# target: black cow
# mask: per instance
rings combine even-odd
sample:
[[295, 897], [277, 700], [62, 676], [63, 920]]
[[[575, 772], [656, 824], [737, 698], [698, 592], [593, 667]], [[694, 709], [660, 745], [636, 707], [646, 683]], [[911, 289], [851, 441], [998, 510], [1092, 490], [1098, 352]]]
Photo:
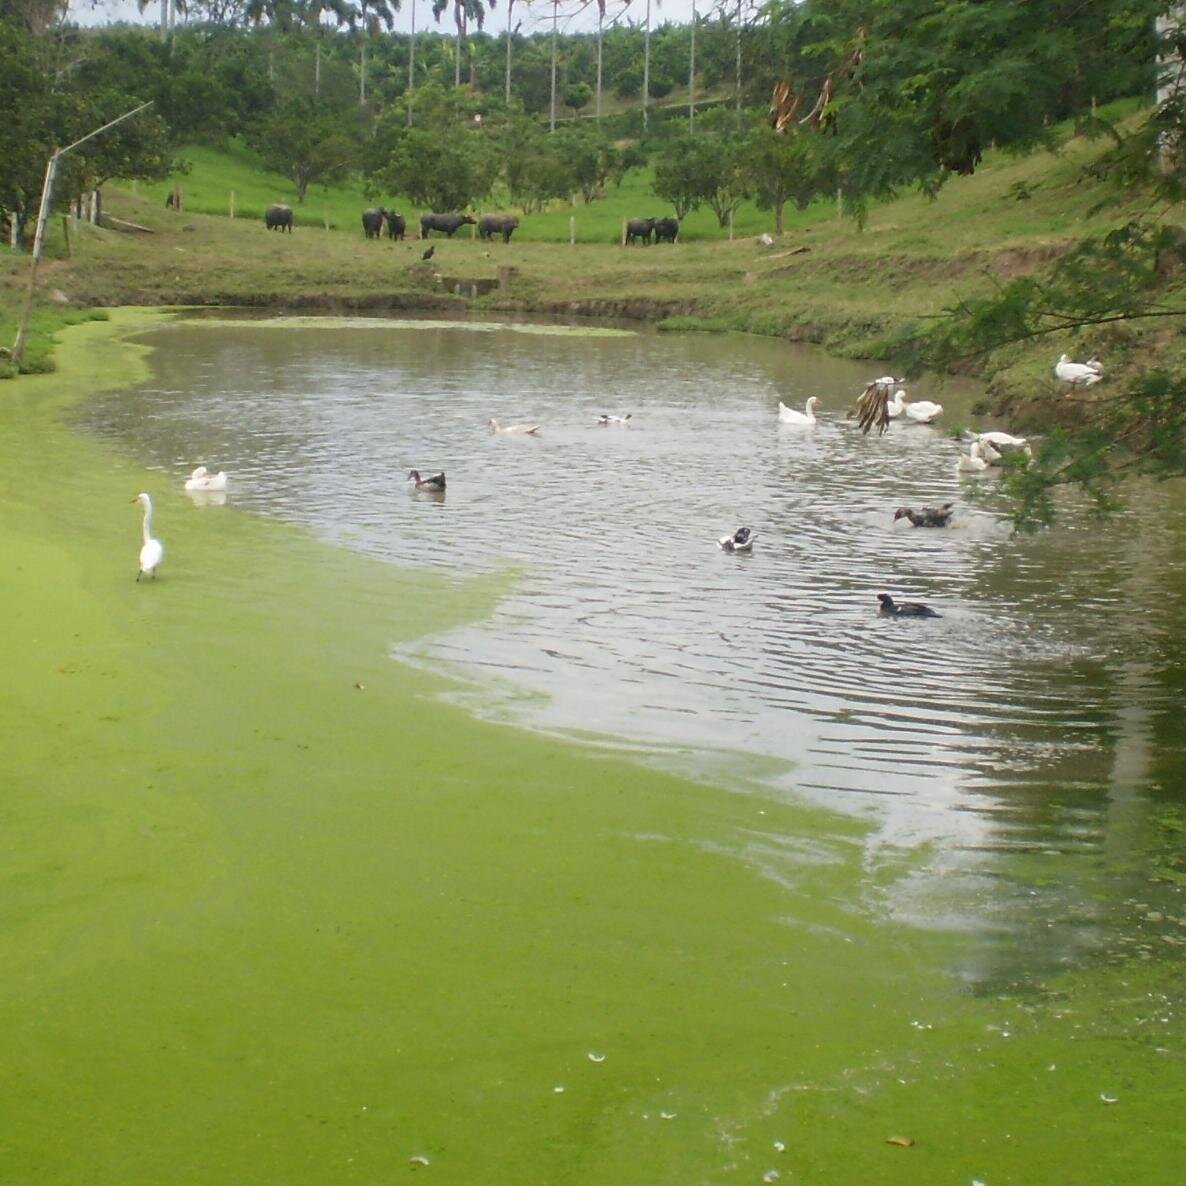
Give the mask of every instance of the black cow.
[[396, 239], [403, 240], [405, 237], [406, 225], [406, 220], [401, 214], [391, 211], [387, 211], [385, 216], [386, 218], [388, 234], [391, 239]]
[[367, 208], [362, 212], [361, 219], [365, 237], [369, 239], [381, 239], [383, 227], [387, 212], [382, 206], [377, 208]]
[[421, 238], [427, 238], [430, 231], [436, 230], [444, 233], [450, 238], [463, 225], [475, 225], [475, 219], [468, 215], [431, 213], [422, 215], [421, 220]]
[[679, 220], [674, 218], [660, 218], [654, 220], [653, 228], [656, 243], [667, 241], [675, 244], [679, 229]]
[[626, 225], [626, 244], [629, 245], [640, 238], [644, 245], [649, 245], [656, 219], [630, 219]]
[[519, 217], [507, 215], [485, 215], [478, 221], [478, 236], [484, 240], [489, 240], [498, 235], [502, 236], [504, 243], [509, 243], [512, 234], [519, 224]]
[[286, 230], [291, 233], [293, 226], [293, 212], [290, 206], [280, 203], [276, 203], [267, 207], [265, 214], [265, 224], [268, 230], [279, 229], [282, 233]]

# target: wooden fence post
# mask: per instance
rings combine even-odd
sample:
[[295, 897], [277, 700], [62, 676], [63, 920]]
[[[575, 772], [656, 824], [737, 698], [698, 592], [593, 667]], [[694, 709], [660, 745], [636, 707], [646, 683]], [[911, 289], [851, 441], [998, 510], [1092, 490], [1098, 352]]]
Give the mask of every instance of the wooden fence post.
[[575, 245], [575, 216], [570, 215], [569, 221], [570, 241], [570, 245]]
[[235, 217], [235, 206], [236, 198], [235, 191], [231, 189], [229, 196], [229, 218], [234, 219]]
[[623, 218], [621, 233], [621, 245], [625, 247], [627, 232], [627, 220]]

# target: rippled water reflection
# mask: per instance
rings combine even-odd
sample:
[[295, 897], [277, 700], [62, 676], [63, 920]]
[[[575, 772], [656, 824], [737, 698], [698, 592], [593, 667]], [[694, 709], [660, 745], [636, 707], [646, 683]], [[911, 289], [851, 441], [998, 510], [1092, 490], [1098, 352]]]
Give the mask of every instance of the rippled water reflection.
[[[1128, 513], [1104, 523], [1072, 509], [1055, 531], [1015, 538], [989, 501], [974, 503], [957, 477], [951, 428], [969, 421], [974, 390], [918, 388], [946, 405], [942, 428], [896, 424], [883, 439], [861, 437], [843, 414], [872, 369], [766, 340], [625, 333], [590, 336], [547, 327], [352, 320], [333, 327], [178, 323], [158, 335], [157, 379], [140, 392], [96, 403], [87, 420], [98, 432], [135, 439], [138, 455], [180, 477], [200, 460], [232, 473], [231, 506], [294, 520], [346, 545], [394, 562], [467, 572], [512, 564], [523, 576], [491, 621], [420, 642], [402, 657], [462, 670], [479, 680], [478, 710], [546, 728], [619, 737], [692, 769], [814, 794], [831, 804], [873, 806], [880, 842], [943, 842], [953, 867], [984, 849], [1099, 852], [1109, 819], [1180, 773], [1180, 731], [1166, 744], [1164, 725], [1181, 714], [1183, 520], [1170, 487], [1148, 490]], [[926, 599], [944, 615], [937, 621], [891, 621], [876, 616], [876, 593]], [[949, 530], [916, 529], [892, 517], [896, 506], [959, 502]], [[778, 400], [800, 404], [811, 394], [822, 397], [819, 426], [805, 432], [778, 424]], [[724, 555], [714, 541], [744, 523], [759, 536], [752, 556]], [[416, 495], [405, 480], [408, 469], [448, 473], [445, 496]], [[539, 437], [491, 435], [489, 417], [542, 424]], [[597, 426], [601, 412], [633, 414], [628, 428]]]

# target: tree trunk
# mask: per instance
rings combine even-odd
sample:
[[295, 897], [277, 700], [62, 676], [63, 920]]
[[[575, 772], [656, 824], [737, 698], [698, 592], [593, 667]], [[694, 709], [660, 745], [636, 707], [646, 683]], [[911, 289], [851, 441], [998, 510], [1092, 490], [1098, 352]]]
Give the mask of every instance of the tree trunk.
[[505, 72], [505, 101], [509, 106], [511, 99], [512, 48], [512, 29], [511, 25], [514, 0], [508, 0], [507, 7], [506, 59]]
[[736, 92], [735, 99], [736, 109], [739, 115], [741, 111], [742, 65], [742, 0], [738, 0], [737, 13], [736, 46]]
[[409, 43], [409, 63], [407, 121], [410, 127], [413, 123], [413, 107], [416, 35], [415, 24], [416, 7], [415, 0], [411, 1], [411, 27]]
[[689, 134], [694, 133], [695, 103], [695, 61], [696, 13], [695, 0], [693, 1], [690, 30], [689, 92]]
[[599, 10], [597, 41], [596, 103], [596, 119], [600, 123], [602, 111], [603, 52], [603, 26], [604, 14]]
[[645, 133], [649, 127], [649, 107], [650, 49], [651, 17], [651, 1], [647, 0], [645, 16], [644, 55], [644, 74], [642, 103], [643, 101], [643, 128]]
[[777, 198], [773, 204], [775, 216], [775, 235], [782, 236], [784, 227], [783, 214], [787, 198]]
[[550, 113], [549, 128], [550, 132], [555, 132], [556, 112], [557, 47], [558, 11], [558, 0], [553, 0], [553, 23], [551, 53], [551, 77], [550, 100]]
[[367, 64], [366, 47], [366, 34], [364, 30], [362, 37], [360, 53], [360, 105], [365, 105], [366, 99], [366, 68]]

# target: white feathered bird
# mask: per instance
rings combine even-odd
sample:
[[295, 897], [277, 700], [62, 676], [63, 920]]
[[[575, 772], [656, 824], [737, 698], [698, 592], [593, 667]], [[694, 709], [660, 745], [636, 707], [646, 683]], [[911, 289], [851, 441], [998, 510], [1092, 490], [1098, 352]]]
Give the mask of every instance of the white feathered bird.
[[228, 486], [228, 480], [225, 471], [220, 471], [216, 474], [210, 474], [206, 466], [198, 466], [192, 472], [190, 478], [185, 481], [184, 488], [187, 493], [226, 491]]
[[143, 543], [139, 553], [139, 568], [137, 581], [145, 574], [155, 578], [157, 568], [163, 559], [164, 547], [162, 542], [151, 535], [151, 523], [153, 511], [150, 495], [142, 492], [130, 501], [141, 504], [144, 509], [142, 528]]
[[1064, 353], [1060, 357], [1054, 368], [1055, 377], [1076, 386], [1089, 386], [1100, 381], [1103, 377], [1102, 372], [1102, 365], [1096, 356], [1089, 363], [1077, 363], [1072, 361], [1068, 355]]
[[818, 397], [812, 396], [807, 399], [804, 413], [779, 401], [779, 421], [783, 424], [804, 427], [814, 426], [817, 422], [814, 412], [815, 406], [821, 402]]

